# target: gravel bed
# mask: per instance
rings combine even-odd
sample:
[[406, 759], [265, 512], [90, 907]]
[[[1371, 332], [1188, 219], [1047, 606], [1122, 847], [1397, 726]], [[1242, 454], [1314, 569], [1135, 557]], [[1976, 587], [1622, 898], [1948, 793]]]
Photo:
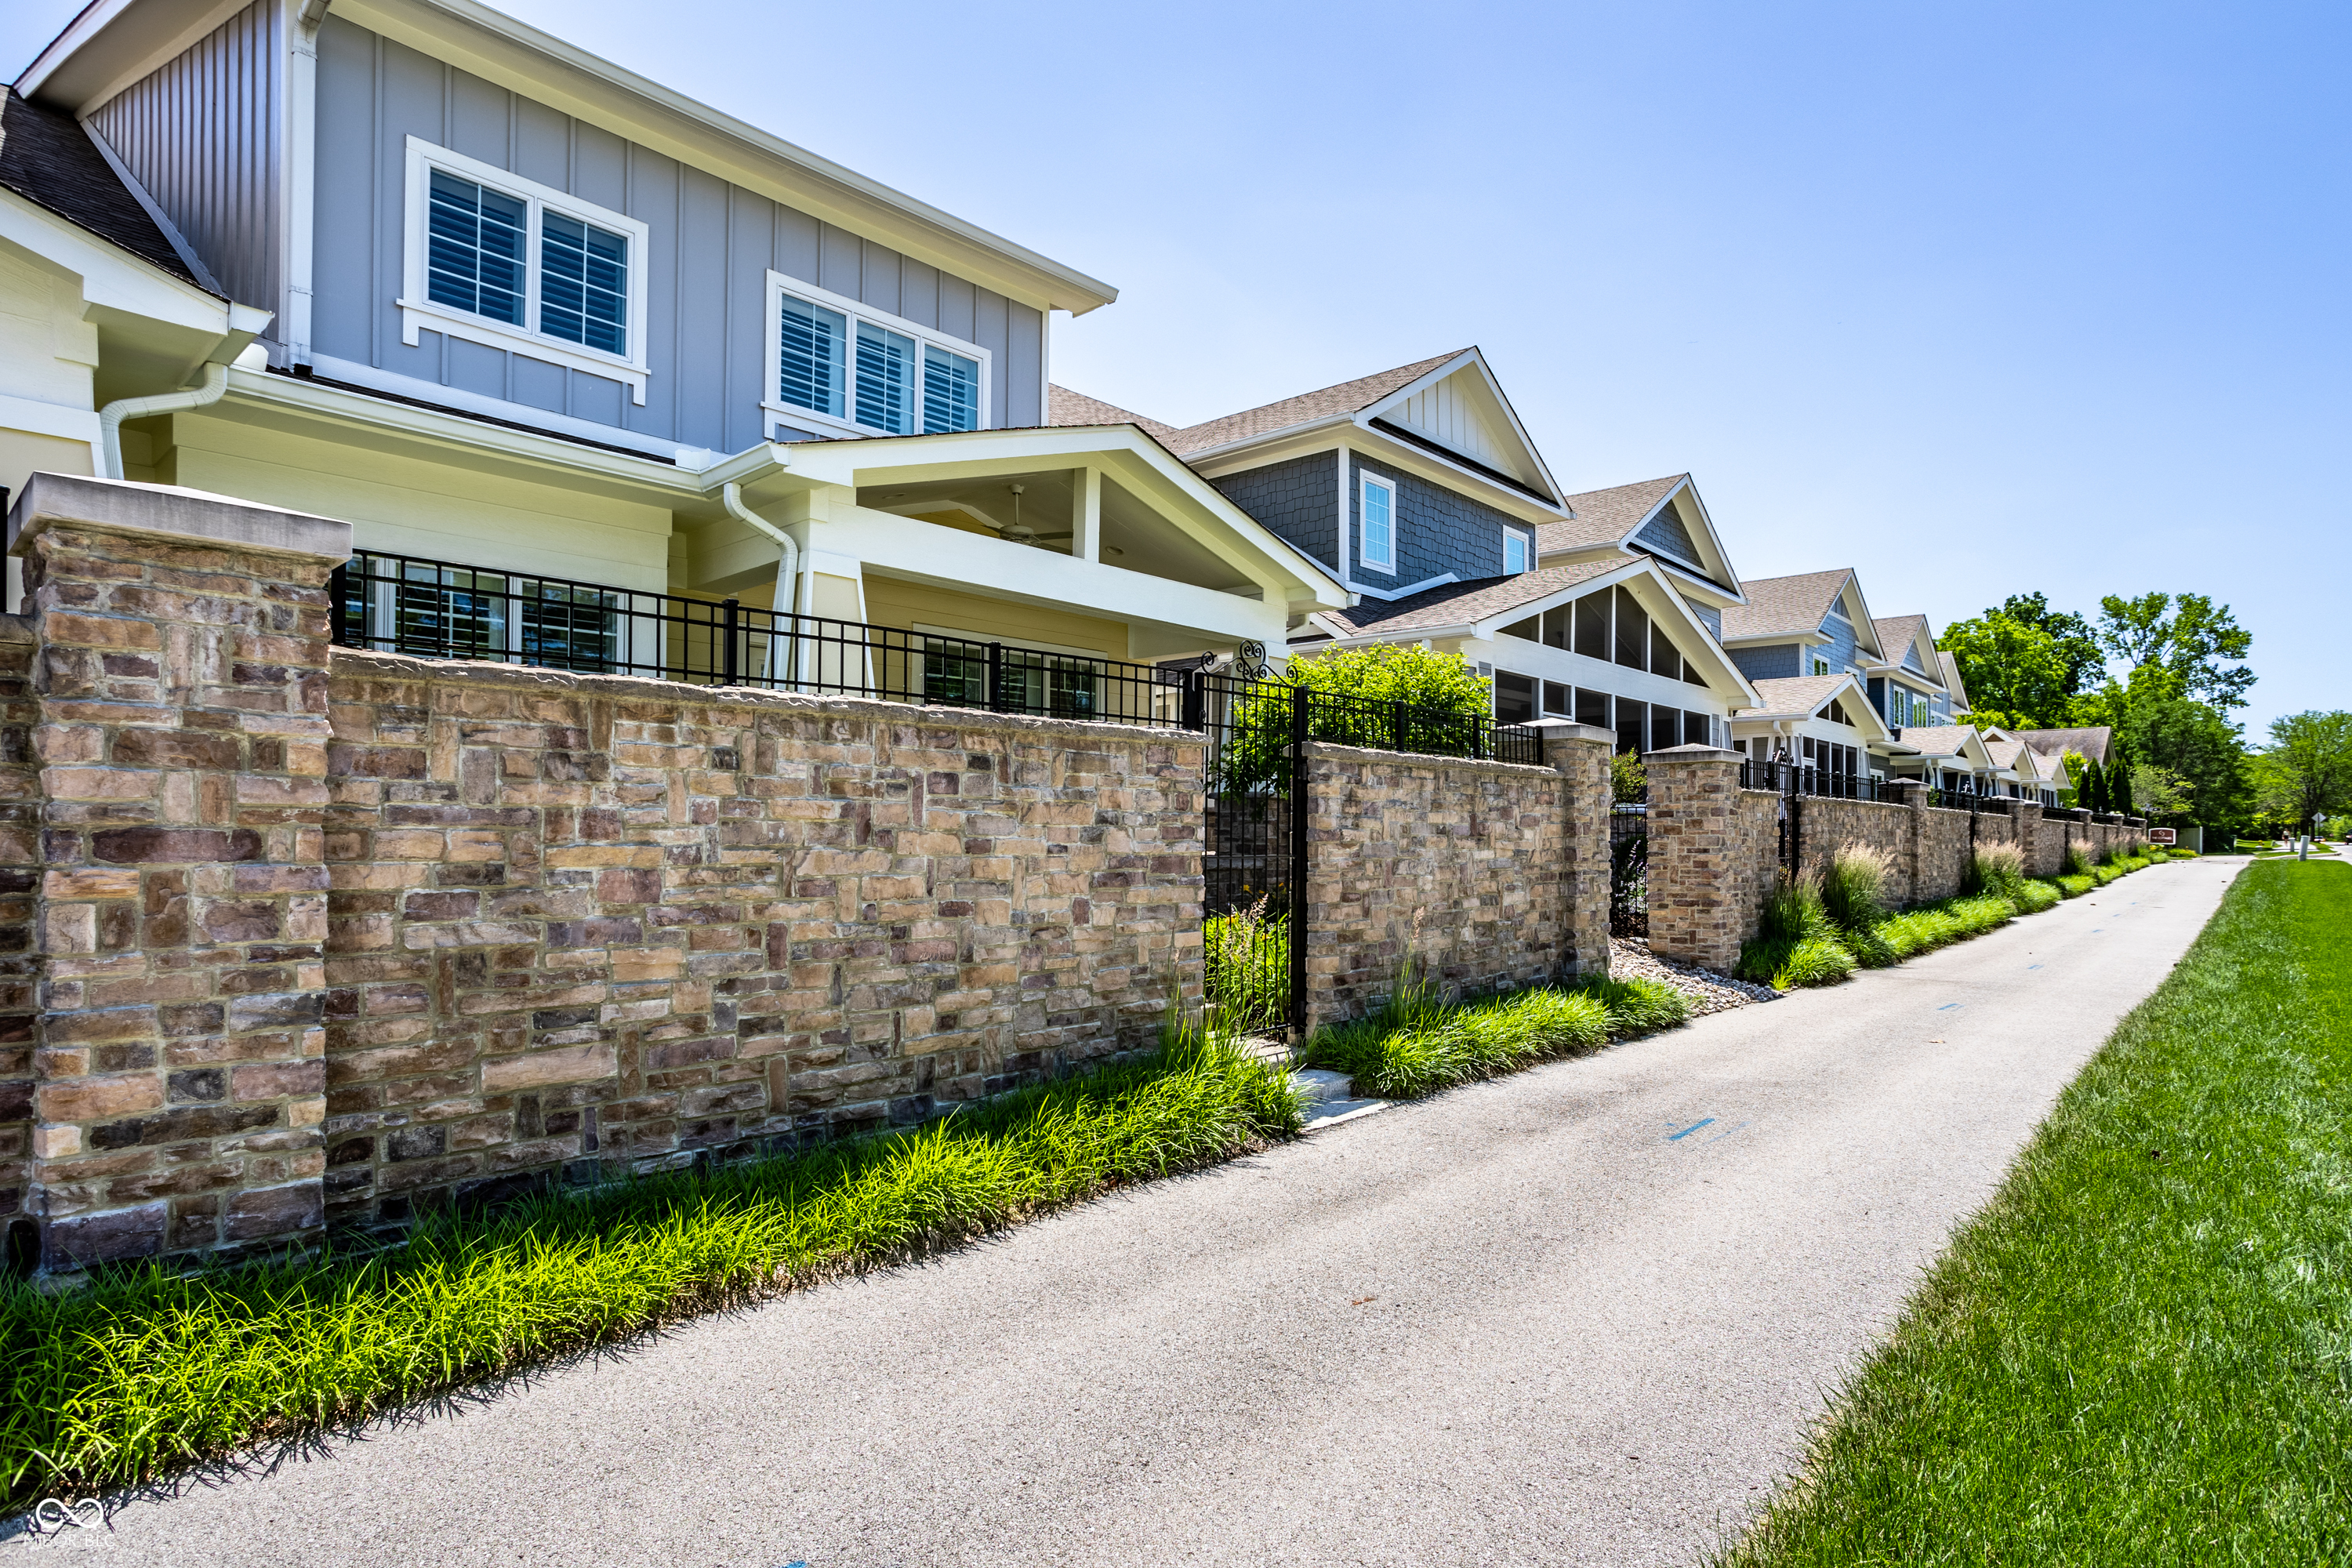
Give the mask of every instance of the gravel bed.
[[1671, 963], [1652, 953], [1645, 939], [1611, 939], [1612, 979], [1646, 978], [1667, 984], [1693, 997], [1695, 1016], [1777, 999], [1783, 994], [1767, 985], [1755, 984], [1694, 966]]

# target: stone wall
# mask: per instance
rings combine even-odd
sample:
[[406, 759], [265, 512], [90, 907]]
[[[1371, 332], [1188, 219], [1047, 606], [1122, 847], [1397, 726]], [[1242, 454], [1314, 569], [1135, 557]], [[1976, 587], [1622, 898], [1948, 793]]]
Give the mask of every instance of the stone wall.
[[332, 1212], [360, 1221], [400, 1222], [420, 1203], [493, 1198], [560, 1170], [646, 1169], [902, 1124], [1075, 1063], [1150, 1043], [1171, 985], [1200, 991], [1201, 741], [1180, 733], [488, 666], [456, 665], [337, 650], [329, 770], [328, 1188]]
[[27, 1214], [35, 1110], [35, 1054], [38, 1013], [35, 921], [40, 852], [40, 783], [32, 751], [32, 735], [38, 710], [33, 689], [36, 642], [24, 616], [0, 615], [0, 1233], [6, 1240], [9, 1263], [22, 1271], [38, 1250], [36, 1226]]
[[1541, 766], [1391, 753], [1324, 743], [1310, 746], [1307, 968], [1308, 1027], [1364, 1016], [1391, 994], [1408, 960], [1451, 994], [1475, 994], [1607, 971], [1606, 741], [1598, 731], [1550, 743], [1551, 763]]
[[[1763, 903], [1779, 878], [1783, 800], [1778, 794], [1738, 788], [1737, 753], [1687, 745], [1647, 754], [1650, 799], [1649, 914], [1652, 948], [1662, 955], [1722, 971], [1736, 963], [1741, 945], [1758, 932]], [[2054, 875], [2070, 837], [2089, 842], [2094, 858], [2111, 845], [2124, 853], [2147, 844], [2144, 824], [2120, 819], [2091, 824], [2046, 819], [2040, 803], [2013, 800], [1978, 813], [1927, 806], [1924, 788], [1898, 785], [1899, 801], [1874, 802], [1804, 795], [1794, 802], [1797, 858], [1808, 870], [1822, 871], [1843, 845], [1859, 842], [1881, 850], [1888, 858], [1887, 900], [1898, 909], [1958, 895], [1976, 848], [2014, 844], [2024, 856], [2028, 875]]]

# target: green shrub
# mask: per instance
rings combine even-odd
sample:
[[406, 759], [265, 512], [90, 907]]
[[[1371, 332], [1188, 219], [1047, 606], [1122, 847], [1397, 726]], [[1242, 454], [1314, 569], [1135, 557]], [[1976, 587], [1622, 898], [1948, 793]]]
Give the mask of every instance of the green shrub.
[[1937, 907], [1929, 906], [1902, 913], [1881, 924], [1876, 932], [1900, 959], [1906, 959], [1959, 940], [1965, 933], [1959, 921]]
[[1599, 1000], [1607, 1010], [1610, 1032], [1613, 1037], [1631, 1037], [1678, 1026], [1689, 1018], [1691, 1003], [1686, 994], [1664, 983], [1640, 978], [1623, 981], [1596, 977], [1580, 981], [1571, 994]]
[[2070, 899], [2084, 896], [2097, 885], [2096, 879], [2086, 871], [2081, 874], [2059, 876], [2049, 879], [2063, 897]]
[[1883, 921], [1878, 924], [1842, 932], [1837, 942], [1847, 951], [1861, 967], [1872, 969], [1888, 967], [1899, 963], [1902, 957], [1882, 934]]
[[2022, 915], [2042, 912], [2056, 906], [2062, 900], [2061, 892], [2048, 882], [2037, 879], [2021, 879], [2003, 895], [2016, 914]]
[[1973, 937], [2008, 923], [2015, 915], [2007, 899], [1992, 896], [1956, 898], [1943, 905], [1943, 909], [1961, 923], [1963, 936]]
[[[1318, 1031], [1303, 1052], [1306, 1064], [1348, 1073], [1358, 1093], [1397, 1100], [1520, 1068], [1547, 1058], [1588, 1053], [1614, 1037], [1644, 1031], [1672, 1005], [1675, 1023], [1688, 1013], [1680, 993], [1654, 983], [1636, 981], [1623, 987], [1628, 1006], [1622, 1015], [1611, 1005], [1607, 981], [1569, 989], [1534, 989], [1456, 1005], [1430, 1005], [1428, 989], [1417, 982], [1400, 986], [1399, 997], [1373, 1016]], [[1667, 1005], [1648, 994], [1654, 990], [1673, 1000]]]
[[1891, 865], [1885, 853], [1860, 842], [1849, 842], [1837, 849], [1822, 879], [1819, 898], [1827, 919], [1843, 934], [1871, 929], [1890, 914], [1884, 902], [1884, 891]]
[[1203, 921], [1206, 1002], [1215, 1011], [1219, 1027], [1239, 1033], [1280, 1028], [1288, 1019], [1290, 994], [1290, 956], [1286, 916], [1266, 914], [1267, 900], [1262, 898], [1249, 908]]
[[2021, 851], [2013, 845], [1992, 845], [1975, 847], [1962, 878], [1961, 889], [1963, 896], [1988, 895], [2005, 898], [2026, 879]]
[[1614, 753], [1610, 760], [1612, 804], [1631, 804], [1647, 801], [1646, 766], [1638, 752], [1627, 751]]
[[1764, 936], [1788, 939], [1791, 942], [1808, 937], [1832, 937], [1836, 930], [1826, 910], [1822, 897], [1822, 878], [1818, 872], [1807, 871], [1793, 878], [1783, 872], [1760, 912], [1759, 930]]
[[1809, 937], [1798, 940], [1770, 983], [1775, 988], [1782, 990], [1834, 984], [1851, 978], [1858, 967], [1855, 958], [1839, 941], [1825, 937]]

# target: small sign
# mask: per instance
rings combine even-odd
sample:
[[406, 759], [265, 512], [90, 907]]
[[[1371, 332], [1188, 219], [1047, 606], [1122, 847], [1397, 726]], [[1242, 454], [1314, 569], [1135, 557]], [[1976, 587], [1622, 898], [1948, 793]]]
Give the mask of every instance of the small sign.
[[2150, 839], [2153, 843], [2168, 846], [2173, 845], [2177, 842], [2177, 830], [2168, 827], [2155, 827], [2148, 830]]

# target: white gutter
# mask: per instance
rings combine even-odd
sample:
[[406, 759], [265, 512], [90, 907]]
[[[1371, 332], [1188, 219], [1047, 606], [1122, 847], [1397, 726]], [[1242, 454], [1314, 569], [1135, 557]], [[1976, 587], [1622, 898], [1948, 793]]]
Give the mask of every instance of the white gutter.
[[[777, 542], [780, 551], [775, 589], [772, 597], [772, 606], [777, 613], [798, 612], [799, 548], [792, 536], [743, 505], [739, 483], [728, 482], [721, 487], [720, 498], [727, 511], [738, 521]], [[769, 649], [770, 679], [781, 685], [786, 678], [789, 643], [786, 638], [771, 637]], [[780, 466], [787, 459], [777, 458]]]
[[198, 388], [152, 396], [117, 400], [100, 410], [102, 457], [107, 479], [121, 480], [124, 476], [120, 439], [121, 426], [125, 420], [199, 408], [219, 400], [227, 389], [228, 363], [216, 362], [205, 365], [204, 381]]

